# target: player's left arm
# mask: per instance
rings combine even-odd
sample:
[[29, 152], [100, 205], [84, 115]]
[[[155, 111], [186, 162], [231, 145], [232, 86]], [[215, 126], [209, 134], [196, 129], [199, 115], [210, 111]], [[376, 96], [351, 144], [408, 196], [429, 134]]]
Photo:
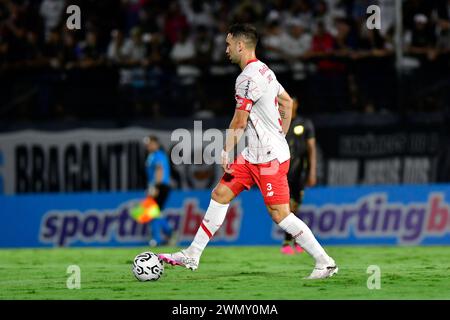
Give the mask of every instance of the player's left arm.
[[292, 118], [293, 100], [287, 92], [283, 88], [278, 95], [278, 101], [280, 118], [282, 123], [282, 130], [285, 135], [286, 135], [289, 129]]
[[306, 186], [311, 187], [316, 185], [317, 181], [317, 176], [316, 172], [317, 168], [316, 143], [314, 125], [309, 120], [306, 124], [305, 132], [306, 136], [306, 142], [308, 162], [308, 166], [309, 170], [306, 182]]

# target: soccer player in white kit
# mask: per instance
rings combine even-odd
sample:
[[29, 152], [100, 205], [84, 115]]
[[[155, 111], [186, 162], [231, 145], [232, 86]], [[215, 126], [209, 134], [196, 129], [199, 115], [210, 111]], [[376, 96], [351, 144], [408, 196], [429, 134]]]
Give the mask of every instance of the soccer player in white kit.
[[[236, 24], [231, 26], [226, 38], [226, 52], [231, 62], [239, 65], [242, 71], [236, 81], [236, 107], [234, 115], [227, 132], [225, 145], [222, 154], [222, 166], [225, 172], [221, 180], [212, 192], [210, 204], [194, 239], [188, 248], [172, 254], [159, 254], [160, 258], [168, 264], [183, 266], [194, 271], [198, 267], [201, 255], [209, 241], [224, 221], [230, 203], [238, 194], [256, 183], [262, 193], [267, 209], [273, 220], [286, 232], [292, 235], [296, 242], [315, 259], [315, 266], [308, 279], [328, 278], [338, 272], [338, 268], [334, 260], [328, 255], [315, 238], [308, 226], [291, 212], [289, 204], [290, 197], [287, 176], [290, 159], [289, 149], [285, 136], [288, 131], [291, 120], [293, 101], [278, 81], [272, 70], [256, 58], [255, 51], [258, 39], [256, 29], [248, 24]], [[228, 156], [244, 133], [248, 139], [248, 144], [241, 154], [230, 165]]]

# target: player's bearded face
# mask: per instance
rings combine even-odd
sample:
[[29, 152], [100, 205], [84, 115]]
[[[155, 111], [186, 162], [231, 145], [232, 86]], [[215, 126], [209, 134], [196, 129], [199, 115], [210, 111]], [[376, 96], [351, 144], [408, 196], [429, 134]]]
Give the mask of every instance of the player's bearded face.
[[228, 34], [226, 40], [226, 52], [227, 56], [233, 64], [234, 63], [239, 63], [240, 58], [239, 55], [238, 45], [238, 41], [234, 39], [233, 38], [231, 34]]

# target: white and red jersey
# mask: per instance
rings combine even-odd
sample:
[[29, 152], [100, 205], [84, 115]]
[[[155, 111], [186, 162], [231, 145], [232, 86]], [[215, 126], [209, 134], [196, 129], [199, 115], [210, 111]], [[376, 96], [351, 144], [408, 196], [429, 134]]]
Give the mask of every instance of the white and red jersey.
[[236, 80], [235, 90], [236, 94], [236, 108], [242, 110], [249, 112], [249, 117], [247, 126], [245, 130], [247, 141], [247, 145], [242, 152], [244, 159], [255, 164], [268, 162], [277, 159], [281, 164], [290, 158], [289, 147], [283, 133], [281, 123], [282, 125], [278, 108], [278, 95], [282, 93], [284, 89], [278, 81], [273, 71], [264, 63], [256, 59], [249, 61]]

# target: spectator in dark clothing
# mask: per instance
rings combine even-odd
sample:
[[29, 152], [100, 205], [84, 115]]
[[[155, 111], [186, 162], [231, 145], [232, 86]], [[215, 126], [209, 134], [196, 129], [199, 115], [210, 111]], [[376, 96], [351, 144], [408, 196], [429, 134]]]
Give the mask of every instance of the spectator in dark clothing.
[[167, 13], [164, 28], [164, 34], [173, 45], [179, 40], [179, 36], [180, 32], [188, 27], [187, 19], [186, 18], [181, 11], [179, 6], [177, 2], [172, 2], [169, 8], [169, 12]]
[[407, 53], [415, 55], [424, 55], [430, 60], [435, 60], [437, 52], [434, 47], [436, 42], [436, 36], [435, 38], [434, 28], [429, 24], [429, 20], [427, 16], [423, 14], [417, 14], [414, 18], [414, 26], [409, 34], [407, 34], [407, 41], [409, 44], [407, 48]]

